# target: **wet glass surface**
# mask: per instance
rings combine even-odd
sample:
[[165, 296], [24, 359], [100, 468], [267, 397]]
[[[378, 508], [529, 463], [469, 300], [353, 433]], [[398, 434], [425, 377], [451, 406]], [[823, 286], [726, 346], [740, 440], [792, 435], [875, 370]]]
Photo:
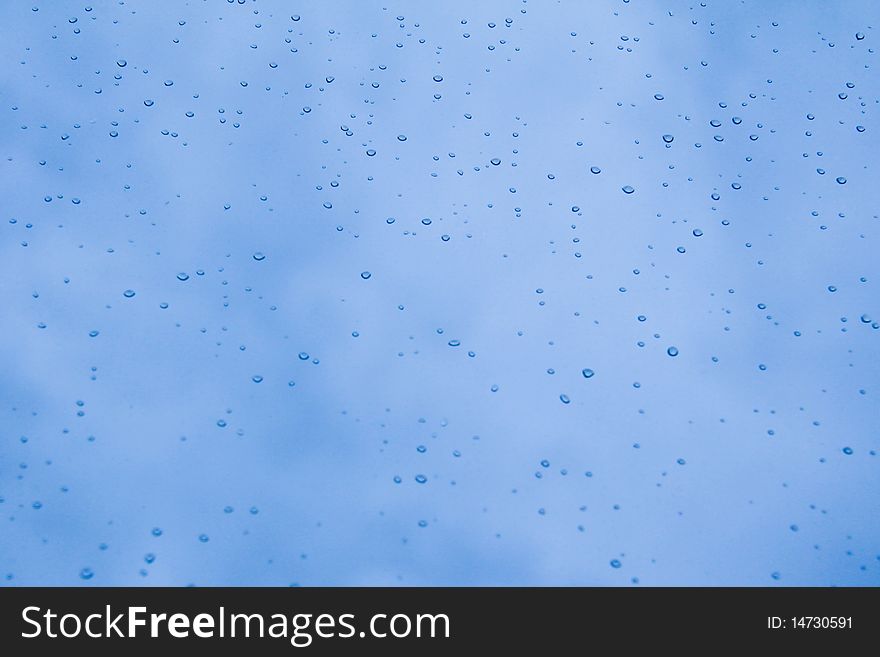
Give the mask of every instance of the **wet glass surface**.
[[631, 584], [880, 585], [880, 346], [877, 27], [880, 10], [873, 2], [522, 2], [438, 3], [132, 2], [47, 2], [2, 4], [0, 111], [0, 578], [9, 585]]

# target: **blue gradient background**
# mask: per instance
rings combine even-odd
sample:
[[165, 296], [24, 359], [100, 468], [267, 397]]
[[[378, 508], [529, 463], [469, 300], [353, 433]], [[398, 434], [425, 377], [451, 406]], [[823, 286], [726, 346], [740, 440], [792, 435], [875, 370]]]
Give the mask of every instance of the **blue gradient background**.
[[510, 585], [880, 585], [880, 346], [877, 32], [876, 2], [357, 2], [30, 2], [4, 1], [0, 102], [0, 576], [6, 585]]

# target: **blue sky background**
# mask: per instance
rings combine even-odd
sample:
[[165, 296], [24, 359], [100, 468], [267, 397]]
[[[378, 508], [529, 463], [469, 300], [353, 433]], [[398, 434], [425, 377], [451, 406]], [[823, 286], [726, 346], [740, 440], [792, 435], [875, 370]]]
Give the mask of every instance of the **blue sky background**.
[[0, 196], [0, 578], [11, 585], [483, 585], [880, 585], [880, 365], [877, 152], [876, 2], [513, 2], [447, 3], [203, 1], [27, 2], [0, 5], [6, 35], [0, 43]]

